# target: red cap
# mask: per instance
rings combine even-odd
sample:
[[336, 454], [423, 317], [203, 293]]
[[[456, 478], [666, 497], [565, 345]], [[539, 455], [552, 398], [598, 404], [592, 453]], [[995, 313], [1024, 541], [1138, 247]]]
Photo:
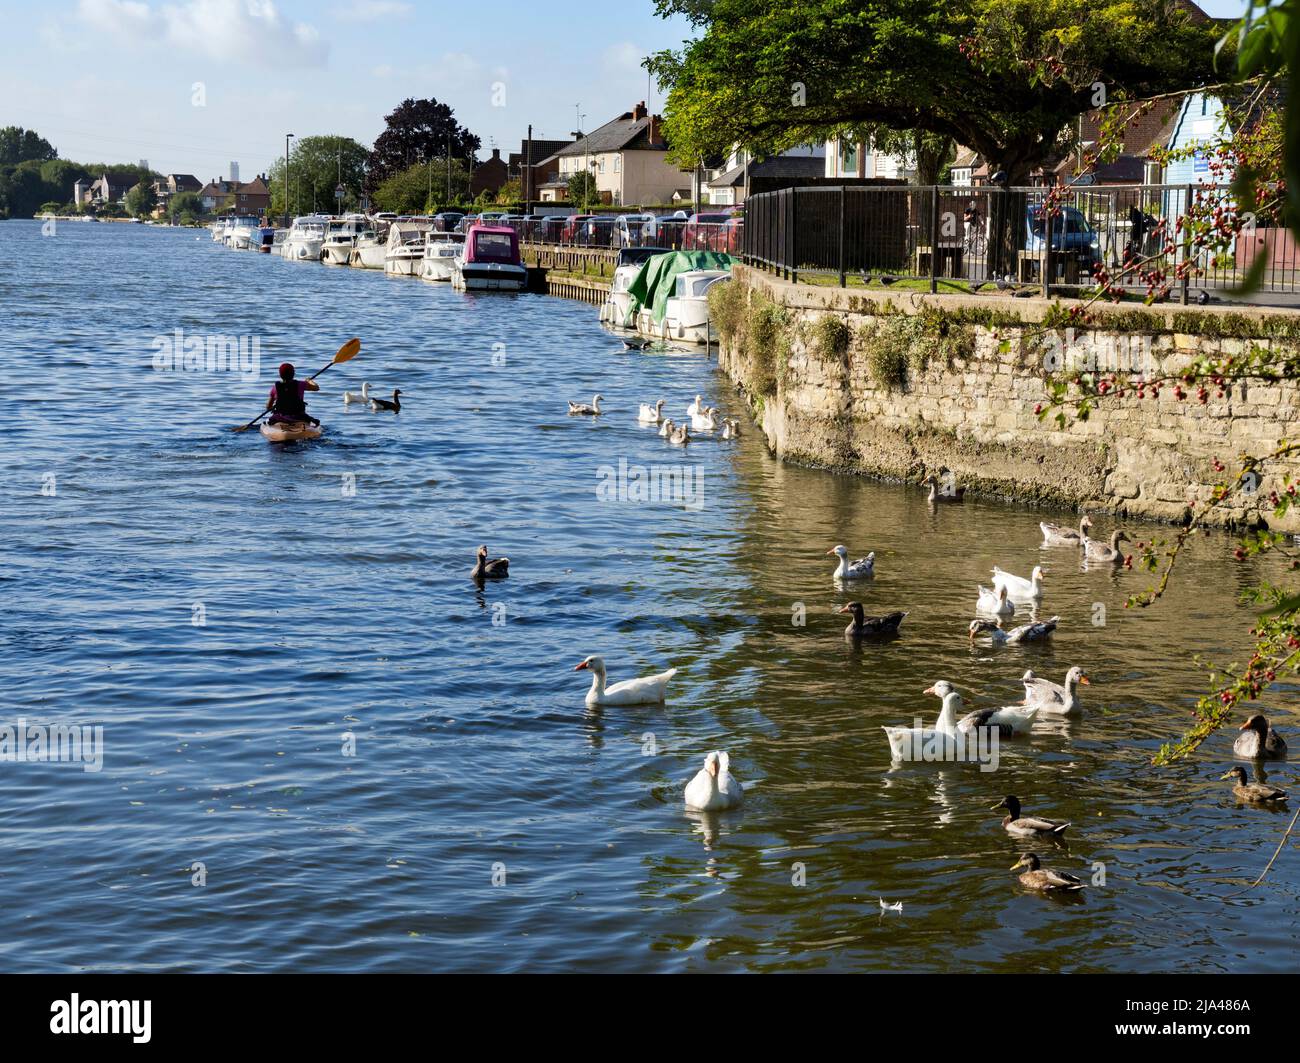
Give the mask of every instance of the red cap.
[[294, 372], [294, 364], [286, 362], [281, 364], [279, 368], [279, 373], [281, 377], [285, 376]]

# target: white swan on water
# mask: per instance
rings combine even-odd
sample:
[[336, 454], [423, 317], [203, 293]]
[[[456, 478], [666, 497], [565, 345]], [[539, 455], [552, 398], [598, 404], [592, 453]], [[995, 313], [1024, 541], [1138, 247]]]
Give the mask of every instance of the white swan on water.
[[1019, 600], [1035, 600], [1042, 597], [1043, 569], [1039, 566], [1034, 566], [1029, 580], [1002, 570], [996, 566], [992, 569], [994, 589], [999, 590], [1005, 587], [1010, 597]]

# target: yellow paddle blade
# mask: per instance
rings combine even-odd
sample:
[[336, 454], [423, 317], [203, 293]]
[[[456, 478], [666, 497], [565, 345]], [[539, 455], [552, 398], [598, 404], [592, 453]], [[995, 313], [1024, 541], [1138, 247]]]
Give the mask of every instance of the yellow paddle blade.
[[342, 346], [334, 357], [333, 362], [335, 364], [348, 361], [355, 357], [359, 352], [361, 347], [361, 342], [359, 338], [353, 337]]

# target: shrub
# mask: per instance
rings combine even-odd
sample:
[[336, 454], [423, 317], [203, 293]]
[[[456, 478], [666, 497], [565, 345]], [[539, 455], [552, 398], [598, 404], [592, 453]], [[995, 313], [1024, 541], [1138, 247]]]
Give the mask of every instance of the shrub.
[[847, 351], [851, 337], [851, 330], [841, 315], [829, 313], [821, 316], [814, 327], [816, 345], [819, 355], [825, 360], [841, 359]]

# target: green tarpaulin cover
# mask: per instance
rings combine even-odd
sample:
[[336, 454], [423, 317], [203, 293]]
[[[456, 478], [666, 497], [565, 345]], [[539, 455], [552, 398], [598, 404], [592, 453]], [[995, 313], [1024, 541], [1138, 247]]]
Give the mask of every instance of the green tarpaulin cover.
[[647, 306], [652, 309], [654, 321], [658, 324], [664, 320], [666, 302], [673, 294], [676, 277], [681, 273], [698, 270], [731, 270], [733, 257], [724, 253], [701, 251], [684, 252], [678, 251], [653, 256], [644, 263], [629, 288], [631, 299], [629, 320], [634, 322], [640, 310]]

